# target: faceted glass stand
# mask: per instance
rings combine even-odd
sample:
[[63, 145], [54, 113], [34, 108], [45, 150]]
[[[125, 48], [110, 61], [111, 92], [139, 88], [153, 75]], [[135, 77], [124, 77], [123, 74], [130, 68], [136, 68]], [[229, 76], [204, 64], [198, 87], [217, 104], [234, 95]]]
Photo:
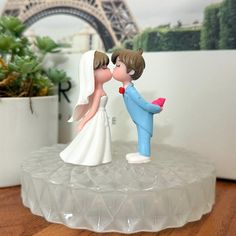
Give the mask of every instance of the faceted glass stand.
[[164, 145], [153, 146], [152, 150], [154, 158], [150, 163], [142, 164], [128, 164], [125, 158], [126, 153], [135, 152], [135, 143], [118, 143], [113, 143], [113, 163], [92, 167], [78, 166], [70, 164], [66, 164], [60, 159], [59, 154], [66, 146], [61, 144], [44, 148], [32, 154], [31, 158], [25, 161], [22, 166], [22, 196], [23, 202], [34, 214], [42, 216], [50, 222], [60, 223], [72, 228], [87, 229], [98, 232], [113, 232], [132, 233], [142, 231], [158, 231], [171, 227], [179, 227], [189, 222], [199, 220], [202, 215], [211, 211], [215, 198], [215, 169], [208, 161], [188, 151]]

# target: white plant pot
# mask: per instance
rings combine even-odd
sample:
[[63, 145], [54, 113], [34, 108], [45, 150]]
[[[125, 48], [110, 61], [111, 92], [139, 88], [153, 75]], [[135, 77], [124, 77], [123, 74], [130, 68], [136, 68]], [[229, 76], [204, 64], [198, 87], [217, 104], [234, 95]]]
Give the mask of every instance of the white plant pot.
[[31, 152], [45, 146], [49, 146], [57, 143], [58, 137], [58, 96], [46, 96], [44, 97], [33, 97], [32, 99], [33, 115], [31, 112], [29, 102], [29, 98], [0, 98], [0, 187], [12, 186], [20, 184], [20, 169], [21, 163], [24, 159], [28, 158]]

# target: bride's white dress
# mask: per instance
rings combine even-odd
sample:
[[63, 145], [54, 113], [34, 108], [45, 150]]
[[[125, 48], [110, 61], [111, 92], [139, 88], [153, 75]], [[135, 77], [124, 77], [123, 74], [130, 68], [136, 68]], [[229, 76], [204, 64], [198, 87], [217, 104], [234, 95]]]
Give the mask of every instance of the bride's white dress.
[[100, 102], [98, 110], [95, 115], [91, 118], [73, 140], [60, 154], [61, 159], [65, 162], [73, 164], [82, 165], [93, 166], [101, 164], [110, 162], [112, 158], [111, 151], [111, 140], [110, 129], [108, 119], [105, 108], [107, 101], [108, 97], [103, 95], [100, 99]]

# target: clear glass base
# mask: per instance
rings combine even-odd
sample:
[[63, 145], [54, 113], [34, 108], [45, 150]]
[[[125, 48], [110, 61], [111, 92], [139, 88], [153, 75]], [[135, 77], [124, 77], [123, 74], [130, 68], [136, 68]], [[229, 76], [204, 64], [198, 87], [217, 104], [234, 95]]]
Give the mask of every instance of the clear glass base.
[[65, 163], [60, 159], [59, 154], [66, 146], [61, 144], [50, 147], [46, 147], [32, 154], [31, 158], [25, 161], [22, 166], [22, 196], [23, 202], [34, 214], [42, 216], [50, 222], [60, 223], [72, 228], [87, 229], [98, 232], [113, 232], [132, 233], [142, 231], [159, 231], [166, 228], [182, 226], [188, 222], [200, 219], [202, 215], [211, 211], [215, 198], [215, 182], [216, 178], [214, 166], [204, 159], [195, 154], [185, 150], [164, 145], [152, 146], [153, 160], [145, 164], [128, 164], [125, 158], [125, 153], [136, 152], [135, 143], [127, 143], [115, 142], [113, 146], [113, 159], [112, 163], [102, 165], [94, 167], [79, 166]]

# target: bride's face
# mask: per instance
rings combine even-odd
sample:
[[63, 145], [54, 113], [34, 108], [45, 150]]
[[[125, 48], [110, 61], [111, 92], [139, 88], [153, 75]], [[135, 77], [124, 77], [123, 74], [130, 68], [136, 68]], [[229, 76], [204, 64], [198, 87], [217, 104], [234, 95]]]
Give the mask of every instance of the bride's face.
[[95, 70], [94, 69], [94, 74], [96, 82], [103, 83], [107, 82], [107, 81], [111, 80], [112, 76], [112, 74], [110, 70], [107, 66], [102, 66], [104, 67], [99, 68]]

